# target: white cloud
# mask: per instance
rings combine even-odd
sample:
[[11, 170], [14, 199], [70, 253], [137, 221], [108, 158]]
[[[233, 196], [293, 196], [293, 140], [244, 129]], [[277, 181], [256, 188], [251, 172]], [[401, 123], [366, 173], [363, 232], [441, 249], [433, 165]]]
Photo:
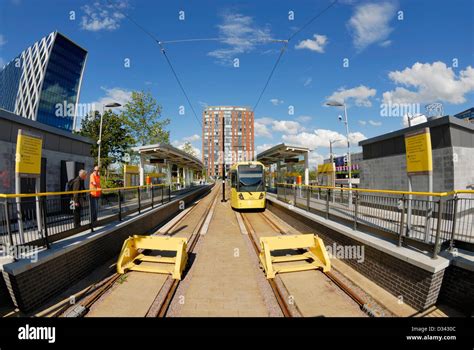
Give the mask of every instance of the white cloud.
[[223, 22], [217, 26], [221, 40], [228, 47], [215, 50], [208, 53], [209, 56], [216, 58], [219, 63], [224, 64], [228, 64], [238, 55], [248, 53], [253, 51], [259, 43], [263, 43], [269, 41], [271, 38], [270, 30], [267, 26], [263, 28], [256, 26], [252, 17], [243, 15], [238, 13], [228, 13], [222, 16]]
[[317, 52], [322, 53], [324, 53], [325, 46], [327, 45], [328, 41], [327, 36], [323, 35], [315, 34], [313, 36], [314, 39], [308, 39], [300, 41], [296, 46], [295, 44], [295, 49], [306, 49]]
[[315, 151], [311, 151], [309, 154], [309, 164], [310, 168], [313, 167], [317, 166], [318, 164], [322, 164], [324, 161], [325, 157]]
[[[309, 148], [313, 150], [319, 147], [329, 147], [329, 141], [339, 140], [333, 144], [333, 148], [343, 148], [347, 146], [347, 138], [342, 134], [338, 132], [332, 130], [324, 129], [316, 129], [313, 133], [309, 132], [302, 132], [297, 134], [291, 135], [283, 135], [282, 138], [283, 141], [295, 145], [300, 145]], [[352, 146], [358, 146], [358, 142], [366, 139], [365, 135], [359, 132], [354, 132], [349, 134], [349, 139]]]
[[103, 30], [112, 31], [119, 28], [121, 22], [125, 17], [122, 12], [129, 7], [128, 0], [120, 0], [111, 5], [108, 1], [97, 1], [90, 5], [84, 5], [82, 8], [85, 14], [81, 19], [81, 28], [88, 31], [99, 31]]
[[200, 140], [201, 138], [201, 136], [197, 134], [192, 135], [187, 137], [183, 137], [183, 141], [188, 142], [195, 142]]
[[198, 103], [201, 107], [205, 109], [206, 108], [210, 105], [206, 102], [202, 101], [198, 101]]
[[[457, 76], [451, 67], [447, 67], [445, 63], [438, 61], [433, 63], [415, 63], [412, 67], [408, 67], [401, 71], [393, 71], [389, 73], [389, 78], [396, 84], [403, 85], [405, 87], [395, 87], [395, 90], [389, 91], [383, 93], [383, 99], [385, 103], [428, 103], [438, 101], [459, 104], [466, 102], [465, 94], [474, 91], [474, 68], [468, 66], [465, 70], [461, 70]], [[405, 88], [406, 87], [412, 87], [412, 90]]]
[[304, 115], [302, 115], [296, 118], [299, 122], [305, 123], [310, 121], [311, 119], [312, 121], [312, 117], [310, 116]]
[[290, 134], [295, 134], [299, 132], [302, 128], [300, 124], [298, 122], [294, 121], [283, 120], [279, 121], [280, 120], [274, 120], [272, 124], [272, 130], [279, 132]]
[[358, 120], [358, 123], [363, 126], [364, 126], [368, 123], [366, 121], [362, 120]]
[[312, 77], [307, 77], [303, 84], [304, 88], [305, 87], [309, 86], [312, 82], [313, 78], [312, 80]]
[[[411, 126], [412, 126], [426, 122], [427, 120], [426, 116], [422, 114], [417, 114], [413, 116], [411, 116], [410, 121]], [[408, 115], [404, 114], [402, 123], [404, 127], [408, 127], [409, 126], [408, 119]]]
[[116, 109], [120, 109], [131, 99], [132, 91], [116, 87], [110, 89], [103, 87], [100, 88], [105, 92], [105, 96], [101, 97], [100, 99], [94, 102], [90, 103], [92, 110], [98, 111], [102, 113], [104, 107], [103, 106], [110, 103], [116, 102], [121, 103], [122, 107]]
[[270, 102], [275, 106], [285, 103], [284, 102], [283, 100], [276, 99], [278, 98], [272, 98], [274, 99], [270, 99]]
[[255, 148], [257, 154], [258, 154], [276, 145], [274, 144], [264, 144], [260, 145], [257, 145]]
[[383, 47], [390, 43], [386, 40], [393, 29], [390, 25], [390, 20], [394, 17], [396, 10], [396, 6], [390, 2], [383, 2], [381, 3], [364, 3], [356, 7], [353, 15], [350, 19], [347, 24], [353, 38], [353, 43], [357, 50], [361, 51], [370, 45], [376, 43], [381, 43]]
[[377, 127], [382, 125], [382, 122], [379, 121], [379, 122], [371, 120], [368, 121], [370, 125], [374, 126], [378, 126]]
[[263, 117], [255, 120], [254, 124], [255, 132], [255, 136], [269, 137], [269, 138], [273, 137], [271, 131], [273, 131], [292, 135], [305, 130], [304, 128], [299, 122], [291, 120], [276, 120], [272, 118], [268, 117]]
[[260, 119], [255, 119], [254, 124], [254, 131], [255, 137], [263, 137], [272, 138], [272, 135], [266, 123]]
[[376, 93], [376, 89], [371, 88], [361, 85], [360, 86], [349, 89], [340, 88], [330, 96], [327, 99], [327, 101], [347, 102], [352, 98], [357, 106], [370, 107], [372, 104], [369, 98], [374, 97]]

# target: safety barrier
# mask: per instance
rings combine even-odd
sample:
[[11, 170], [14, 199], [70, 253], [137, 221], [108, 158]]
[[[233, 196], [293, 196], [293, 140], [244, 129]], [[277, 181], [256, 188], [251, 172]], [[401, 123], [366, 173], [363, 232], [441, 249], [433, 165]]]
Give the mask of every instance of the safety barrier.
[[277, 198], [294, 206], [309, 211], [334, 221], [343, 222], [349, 225], [354, 229], [363, 228], [371, 232], [396, 239], [399, 246], [404, 244], [431, 251], [434, 259], [443, 248], [453, 250], [457, 246], [472, 249], [474, 245], [474, 190], [465, 190], [446, 192], [416, 192], [339, 187], [297, 185], [277, 183]]
[[[186, 238], [163, 236], [141, 236], [135, 235], [125, 240], [117, 262], [117, 273], [122, 274], [128, 271], [136, 271], [166, 274], [171, 274], [174, 279], [181, 280], [182, 273], [186, 265], [188, 256], [186, 250], [187, 242]], [[143, 254], [145, 250], [159, 251], [162, 255], [154, 256]], [[161, 256], [171, 253], [174, 256]]]
[[[320, 269], [324, 272], [330, 271], [331, 267], [330, 261], [324, 243], [317, 235], [309, 234], [302, 234], [298, 235], [288, 235], [265, 237], [260, 238], [261, 251], [259, 257], [261, 263], [265, 271], [267, 279], [275, 278], [277, 273], [284, 273]], [[288, 252], [303, 249], [307, 250], [301, 254], [291, 254]], [[305, 261], [304, 263], [296, 264], [287, 264], [283, 266], [277, 263], [291, 263], [297, 261]], [[276, 256], [271, 253], [283, 252], [285, 255]]]
[[[50, 243], [89, 229], [93, 231], [95, 227], [116, 220], [121, 221], [126, 216], [170, 201], [172, 192], [168, 184], [155, 184], [157, 185], [123, 187], [119, 188], [103, 188], [101, 196], [96, 199], [90, 195], [91, 190], [24, 194], [0, 194], [0, 247], [15, 247], [27, 245], [31, 247], [49, 247]], [[74, 206], [73, 195], [77, 195], [79, 206]]]

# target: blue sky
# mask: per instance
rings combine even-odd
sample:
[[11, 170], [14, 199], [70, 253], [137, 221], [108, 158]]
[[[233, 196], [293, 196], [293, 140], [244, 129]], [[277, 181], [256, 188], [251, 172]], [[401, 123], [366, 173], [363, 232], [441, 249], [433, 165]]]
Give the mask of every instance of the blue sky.
[[[348, 106], [351, 142], [355, 151], [358, 141], [404, 127], [403, 114], [393, 110], [387, 115], [382, 108], [390, 103], [426, 114], [424, 105], [434, 102], [442, 102], [445, 114], [453, 114], [474, 106], [473, 21], [473, 0], [438, 1], [434, 0], [364, 1], [341, 0], [292, 39], [255, 113], [256, 146], [258, 151], [281, 142], [304, 145], [314, 149], [311, 157], [313, 166], [328, 155], [328, 140], [341, 139], [336, 145], [336, 153], [343, 154], [345, 129], [337, 117], [343, 111], [323, 105], [328, 99], [344, 100]], [[21, 0], [0, 0], [0, 63], [9, 61], [26, 47], [52, 31], [58, 30], [89, 51], [80, 99], [81, 103], [99, 103], [112, 100], [125, 101], [132, 90], [150, 90], [163, 107], [163, 116], [171, 119], [170, 131], [173, 143], [179, 146], [189, 139], [199, 151], [201, 147], [201, 126], [195, 118], [156, 43], [122, 14], [128, 15], [162, 41], [219, 37], [219, 41], [207, 41], [165, 44], [166, 51], [182, 82], [199, 117], [205, 105], [235, 105], [254, 106], [283, 44], [270, 40], [285, 39], [333, 1], [262, 1], [183, 1], [110, 0], [114, 6], [107, 1]], [[185, 115], [179, 115], [179, 106], [185, 106]], [[234, 58], [239, 58], [239, 68], [232, 65]], [[179, 20], [179, 11], [184, 11], [185, 19]], [[125, 59], [130, 59], [130, 68], [124, 67]], [[289, 11], [293, 11], [295, 19], [289, 20]], [[350, 65], [344, 67], [345, 58]]]

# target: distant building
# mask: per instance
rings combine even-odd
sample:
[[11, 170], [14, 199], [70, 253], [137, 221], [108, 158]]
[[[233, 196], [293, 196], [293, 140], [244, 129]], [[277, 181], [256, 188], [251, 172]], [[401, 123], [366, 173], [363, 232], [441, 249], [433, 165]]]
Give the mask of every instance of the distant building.
[[76, 44], [59, 32], [53, 32], [26, 49], [0, 70], [0, 108], [25, 118], [71, 132], [75, 127], [77, 108], [83, 74], [87, 55], [87, 51]]
[[455, 114], [454, 117], [467, 120], [471, 122], [474, 122], [474, 107], [472, 107], [462, 112]]
[[[334, 156], [333, 161], [335, 165], [335, 185], [345, 185], [349, 183], [349, 168], [347, 162], [347, 154], [342, 156]], [[353, 185], [357, 186], [359, 184], [360, 166], [361, 161], [362, 163], [363, 156], [362, 152], [357, 153], [351, 153], [351, 181]], [[323, 163], [330, 163], [332, 159], [328, 158], [323, 161]]]
[[[202, 151], [203, 163], [209, 177], [217, 177], [222, 176], [222, 159], [225, 158], [226, 173], [232, 164], [238, 161], [252, 160], [254, 155], [254, 114], [252, 110], [246, 107], [224, 106], [214, 106], [206, 108], [203, 112]], [[224, 137], [225, 157], [222, 157], [222, 126], [224, 122]]]

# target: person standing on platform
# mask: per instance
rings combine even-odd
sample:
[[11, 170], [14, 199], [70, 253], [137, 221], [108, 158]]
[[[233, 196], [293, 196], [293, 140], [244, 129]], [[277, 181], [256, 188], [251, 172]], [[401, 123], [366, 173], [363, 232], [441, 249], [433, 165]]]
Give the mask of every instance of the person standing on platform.
[[99, 201], [101, 194], [101, 185], [100, 180], [99, 167], [95, 166], [93, 171], [91, 175], [90, 176], [89, 189], [93, 191], [90, 192], [91, 200], [91, 208], [92, 222], [98, 221], [97, 220], [99, 205]]
[[[83, 204], [84, 193], [77, 193], [77, 192], [73, 194], [72, 201], [73, 201], [74, 227], [77, 228], [81, 226], [81, 211]], [[81, 168], [77, 177], [71, 181], [70, 190], [75, 191], [85, 191], [84, 181], [87, 177], [87, 172]]]

